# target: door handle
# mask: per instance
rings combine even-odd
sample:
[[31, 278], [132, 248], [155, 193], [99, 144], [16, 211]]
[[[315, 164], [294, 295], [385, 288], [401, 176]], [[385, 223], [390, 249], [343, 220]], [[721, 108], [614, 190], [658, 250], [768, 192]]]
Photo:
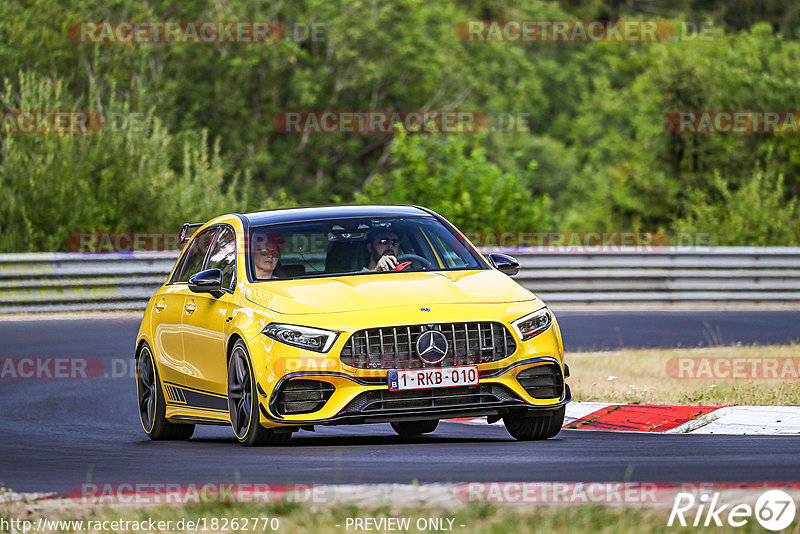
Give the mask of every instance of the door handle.
[[187, 304], [184, 308], [187, 314], [187, 315], [191, 315], [196, 309], [196, 305], [192, 304]]
[[166, 308], [166, 304], [164, 301], [160, 301], [155, 304], [154, 308], [159, 312], [165, 309]]

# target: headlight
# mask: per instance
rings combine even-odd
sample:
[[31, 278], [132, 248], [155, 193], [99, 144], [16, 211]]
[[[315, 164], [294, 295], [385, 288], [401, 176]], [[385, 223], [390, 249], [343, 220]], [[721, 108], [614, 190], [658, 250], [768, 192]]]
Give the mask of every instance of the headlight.
[[323, 353], [328, 352], [338, 337], [339, 333], [331, 331], [309, 327], [283, 324], [273, 323], [265, 327], [262, 331], [263, 334], [270, 338], [285, 344], [296, 347]]
[[538, 335], [548, 329], [552, 323], [552, 315], [546, 307], [514, 321], [511, 323], [518, 334], [523, 341], [528, 340]]

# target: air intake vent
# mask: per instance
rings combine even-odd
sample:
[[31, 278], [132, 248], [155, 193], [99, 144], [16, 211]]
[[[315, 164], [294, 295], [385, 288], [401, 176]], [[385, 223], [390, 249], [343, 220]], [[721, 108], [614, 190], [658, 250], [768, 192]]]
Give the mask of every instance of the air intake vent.
[[403, 391], [376, 390], [362, 393], [350, 402], [341, 413], [357, 412], [364, 413], [427, 409], [434, 410], [438, 408], [494, 406], [505, 402], [517, 400], [503, 387], [496, 384], [482, 384], [478, 386], [459, 387]]
[[535, 366], [521, 371], [516, 377], [518, 381], [525, 390], [532, 398], [543, 399], [561, 398], [564, 390], [564, 381], [558, 366], [553, 364]]
[[333, 385], [327, 382], [305, 379], [293, 379], [282, 386], [279, 393], [276, 408], [278, 413], [282, 415], [302, 414], [314, 412], [320, 410], [331, 396], [335, 389]]

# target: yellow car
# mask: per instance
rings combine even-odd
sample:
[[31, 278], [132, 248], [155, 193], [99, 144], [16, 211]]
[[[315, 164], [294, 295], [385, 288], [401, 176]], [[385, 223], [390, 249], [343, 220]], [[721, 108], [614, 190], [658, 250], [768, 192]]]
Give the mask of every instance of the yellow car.
[[428, 209], [412, 206], [348, 206], [280, 210], [220, 216], [202, 225], [183, 225], [182, 236], [193, 234], [166, 282], [149, 301], [137, 338], [135, 356], [139, 416], [144, 430], [151, 439], [189, 439], [197, 424], [231, 425], [238, 440], [245, 445], [284, 444], [295, 431], [321, 425], [389, 423], [401, 437], [408, 438], [435, 431], [440, 419], [486, 416], [491, 423], [503, 419], [508, 432], [520, 441], [554, 437], [562, 428], [566, 403], [571, 400], [560, 332], [555, 318], [541, 300], [510, 278], [520, 267], [513, 258], [495, 253], [485, 258], [450, 222]]

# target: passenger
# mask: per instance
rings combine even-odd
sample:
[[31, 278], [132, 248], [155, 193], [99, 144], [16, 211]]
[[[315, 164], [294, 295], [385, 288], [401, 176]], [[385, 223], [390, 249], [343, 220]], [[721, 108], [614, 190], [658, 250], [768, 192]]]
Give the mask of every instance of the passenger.
[[282, 240], [279, 236], [262, 234], [254, 237], [254, 243], [253, 248], [255, 273], [257, 279], [276, 279], [274, 272], [279, 262], [281, 254], [280, 247]]

